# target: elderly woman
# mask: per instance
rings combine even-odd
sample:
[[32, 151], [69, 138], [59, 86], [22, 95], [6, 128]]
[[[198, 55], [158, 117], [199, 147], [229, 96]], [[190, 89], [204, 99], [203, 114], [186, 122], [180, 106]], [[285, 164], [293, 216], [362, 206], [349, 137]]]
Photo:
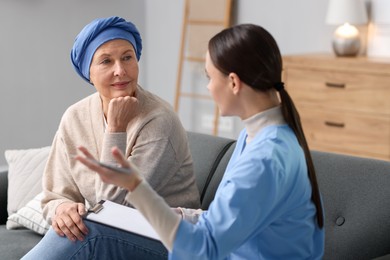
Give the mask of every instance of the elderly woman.
[[[200, 203], [192, 166], [192, 160], [189, 150], [186, 133], [177, 116], [168, 104], [158, 97], [143, 89], [138, 84], [138, 61], [141, 55], [142, 47], [140, 35], [135, 25], [118, 16], [95, 20], [83, 28], [75, 40], [71, 53], [71, 59], [76, 72], [85, 80], [96, 88], [97, 92], [69, 107], [64, 114], [54, 140], [43, 178], [44, 196], [42, 203], [44, 217], [52, 226], [41, 242], [26, 255], [24, 259], [60, 259], [83, 258], [78, 253], [78, 249], [84, 247], [83, 243], [106, 233], [105, 229], [110, 228], [83, 220], [82, 216], [87, 209], [103, 199], [130, 206], [128, 191], [117, 186], [104, 183], [95, 172], [85, 168], [74, 159], [79, 145], [87, 147], [96, 159], [110, 163], [115, 162], [110, 150], [113, 146], [119, 147], [130, 163], [142, 169], [140, 173], [171, 207], [198, 207]], [[120, 240], [106, 240], [106, 252], [110, 253], [110, 249], [120, 244], [122, 256], [128, 257], [140, 248], [139, 244], [151, 252], [151, 256], [166, 257], [167, 252], [160, 242], [133, 240], [130, 233], [117, 230]], [[110, 255], [116, 259], [120, 259], [121, 255]]]

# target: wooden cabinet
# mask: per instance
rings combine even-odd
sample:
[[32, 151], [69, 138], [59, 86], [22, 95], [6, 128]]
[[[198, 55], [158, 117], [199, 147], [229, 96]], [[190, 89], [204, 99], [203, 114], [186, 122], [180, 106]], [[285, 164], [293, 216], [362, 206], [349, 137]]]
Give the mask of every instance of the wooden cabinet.
[[390, 159], [390, 59], [378, 59], [363, 57], [350, 57], [346, 58], [336, 57], [330, 54], [315, 54], [311, 55], [301, 55], [283, 56], [284, 65], [283, 76], [287, 89], [293, 100], [300, 114], [305, 133], [310, 149], [348, 154], [388, 160]]

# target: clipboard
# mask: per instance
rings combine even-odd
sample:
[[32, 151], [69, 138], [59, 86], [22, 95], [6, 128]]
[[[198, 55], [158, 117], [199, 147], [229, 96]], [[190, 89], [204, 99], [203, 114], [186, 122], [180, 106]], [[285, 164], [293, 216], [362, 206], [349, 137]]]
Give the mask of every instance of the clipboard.
[[133, 208], [126, 206], [107, 200], [102, 200], [93, 207], [89, 209], [87, 213], [84, 217], [86, 219], [109, 226], [120, 229], [153, 239], [160, 241], [160, 238], [153, 228], [142, 214], [137, 210]]

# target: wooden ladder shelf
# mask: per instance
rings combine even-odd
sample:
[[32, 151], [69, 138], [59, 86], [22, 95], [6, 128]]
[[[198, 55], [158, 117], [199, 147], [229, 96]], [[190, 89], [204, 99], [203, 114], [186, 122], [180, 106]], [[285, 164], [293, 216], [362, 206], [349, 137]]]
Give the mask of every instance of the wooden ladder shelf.
[[[182, 80], [186, 73], [193, 73], [183, 71], [187, 63], [195, 63], [204, 68], [205, 56], [207, 49], [207, 44], [210, 38], [221, 30], [230, 26], [231, 18], [232, 0], [186, 0], [185, 2], [183, 22], [182, 27], [181, 44], [179, 56], [179, 63], [178, 68], [174, 106], [175, 111], [179, 113], [181, 100], [183, 98], [192, 99], [194, 100], [199, 99], [213, 101], [211, 95], [205, 91], [194, 91], [195, 86], [187, 86], [190, 84]], [[214, 136], [218, 134], [219, 116], [219, 109], [214, 103], [213, 122], [213, 131]]]

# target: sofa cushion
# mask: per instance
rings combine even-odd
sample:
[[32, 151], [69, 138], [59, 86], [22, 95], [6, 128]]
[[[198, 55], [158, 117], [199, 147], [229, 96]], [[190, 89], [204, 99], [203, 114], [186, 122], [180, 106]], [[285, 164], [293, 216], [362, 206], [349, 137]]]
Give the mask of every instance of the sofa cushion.
[[312, 151], [313, 159], [317, 175], [320, 190], [323, 200], [325, 215], [325, 252], [324, 259], [370, 259], [390, 253], [390, 208], [389, 204], [390, 198], [390, 162], [331, 153]]
[[[8, 165], [8, 201], [7, 208], [9, 216], [15, 213], [33, 199], [36, 195], [42, 191], [42, 176], [46, 163], [50, 149], [50, 147], [42, 147], [44, 148], [39, 148], [20, 150], [9, 150], [5, 151], [5, 155]], [[7, 220], [7, 228], [11, 229], [18, 228], [23, 226], [11, 220]]]
[[0, 214], [0, 223], [1, 225], [6, 223], [7, 215], [8, 217], [7, 210], [7, 206], [6, 208], [7, 202], [7, 195], [8, 179], [7, 174], [8, 176], [8, 171], [6, 170], [0, 170]]
[[228, 148], [226, 152], [221, 159], [219, 164], [214, 173], [211, 177], [208, 183], [207, 189], [205, 191], [202, 197], [202, 209], [208, 209], [209, 205], [213, 201], [215, 194], [220, 182], [221, 181], [226, 169], [227, 165], [234, 150], [236, 143], [232, 143]]
[[35, 246], [40, 240], [42, 236], [32, 231], [27, 229], [13, 230], [11, 231], [6, 229], [5, 225], [0, 225], [0, 250], [1, 254], [0, 258], [10, 260], [18, 260]]
[[39, 234], [43, 235], [49, 230], [50, 226], [43, 217], [41, 205], [41, 201], [43, 196], [43, 192], [41, 192], [23, 207], [8, 217], [8, 221], [12, 221], [21, 225]]
[[[226, 153], [235, 141], [231, 139], [203, 134], [199, 133], [187, 132], [188, 136], [190, 151], [194, 159], [193, 162], [194, 171], [198, 188], [200, 193], [201, 203], [202, 209], [206, 210], [209, 204], [213, 198], [215, 193], [215, 189], [211, 190], [208, 187], [217, 169], [219, 173], [218, 176], [222, 176], [227, 165], [227, 161], [231, 157], [223, 159]], [[207, 199], [204, 201], [206, 195], [207, 193]]]

